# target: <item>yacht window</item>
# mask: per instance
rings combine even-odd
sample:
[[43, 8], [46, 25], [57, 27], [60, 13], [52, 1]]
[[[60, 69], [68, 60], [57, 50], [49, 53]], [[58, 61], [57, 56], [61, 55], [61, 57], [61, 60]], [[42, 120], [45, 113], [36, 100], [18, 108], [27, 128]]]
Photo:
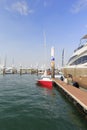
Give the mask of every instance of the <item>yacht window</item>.
[[75, 56], [71, 57], [68, 62], [68, 63], [77, 56], [76, 54]]
[[84, 57], [81, 57], [75, 61], [71, 64], [69, 65], [75, 65], [82, 64], [87, 62], [87, 56], [82, 56]]

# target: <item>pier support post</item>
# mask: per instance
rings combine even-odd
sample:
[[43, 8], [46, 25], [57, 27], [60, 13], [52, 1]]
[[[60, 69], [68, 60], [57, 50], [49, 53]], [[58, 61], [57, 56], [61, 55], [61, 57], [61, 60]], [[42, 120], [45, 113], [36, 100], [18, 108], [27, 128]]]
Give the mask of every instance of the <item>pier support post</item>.
[[22, 75], [22, 66], [20, 64], [20, 75]]
[[3, 75], [5, 75], [5, 67], [3, 70]]
[[51, 78], [55, 78], [55, 64], [52, 60], [51, 63]]

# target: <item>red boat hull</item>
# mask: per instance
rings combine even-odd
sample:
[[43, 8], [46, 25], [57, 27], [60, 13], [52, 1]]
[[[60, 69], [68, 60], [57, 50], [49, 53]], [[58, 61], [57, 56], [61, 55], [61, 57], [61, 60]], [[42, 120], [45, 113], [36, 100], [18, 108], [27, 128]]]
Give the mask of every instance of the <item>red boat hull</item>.
[[39, 80], [38, 79], [38, 84], [44, 87], [49, 88], [51, 89], [52, 87], [52, 81]]

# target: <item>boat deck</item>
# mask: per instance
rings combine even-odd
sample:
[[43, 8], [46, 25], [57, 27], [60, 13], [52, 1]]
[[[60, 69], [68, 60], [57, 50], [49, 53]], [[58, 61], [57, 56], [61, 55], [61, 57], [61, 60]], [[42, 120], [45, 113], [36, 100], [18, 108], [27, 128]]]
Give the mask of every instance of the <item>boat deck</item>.
[[83, 90], [70, 85], [69, 85], [62, 81], [58, 79], [52, 79], [55, 87], [56, 84], [56, 87], [60, 90], [62, 91], [60, 92], [64, 92], [62, 93], [68, 97], [68, 99], [72, 99], [71, 100], [74, 104], [74, 105], [78, 106], [78, 109], [79, 107], [86, 116], [87, 118], [87, 92]]

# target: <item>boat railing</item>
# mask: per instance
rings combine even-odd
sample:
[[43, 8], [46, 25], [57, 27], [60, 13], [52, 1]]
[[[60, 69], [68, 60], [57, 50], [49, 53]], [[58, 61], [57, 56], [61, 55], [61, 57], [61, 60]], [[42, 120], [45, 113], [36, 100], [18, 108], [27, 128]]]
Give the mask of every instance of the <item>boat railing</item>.
[[73, 51], [75, 52], [83, 47], [85, 45], [81, 45], [76, 49]]

